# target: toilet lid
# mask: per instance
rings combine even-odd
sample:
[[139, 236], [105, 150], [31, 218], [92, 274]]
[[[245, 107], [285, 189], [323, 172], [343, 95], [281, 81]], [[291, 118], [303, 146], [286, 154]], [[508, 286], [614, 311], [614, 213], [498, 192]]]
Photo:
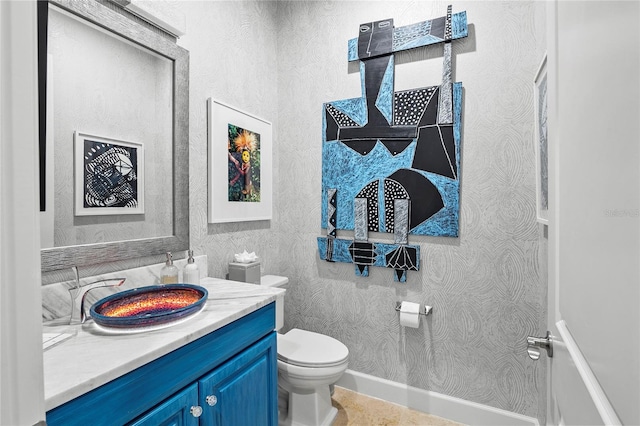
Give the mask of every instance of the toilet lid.
[[343, 363], [348, 357], [349, 352], [347, 347], [339, 341], [331, 337], [314, 332], [297, 329], [292, 329], [286, 334], [277, 336], [278, 352], [278, 359], [289, 364], [305, 367], [335, 366]]

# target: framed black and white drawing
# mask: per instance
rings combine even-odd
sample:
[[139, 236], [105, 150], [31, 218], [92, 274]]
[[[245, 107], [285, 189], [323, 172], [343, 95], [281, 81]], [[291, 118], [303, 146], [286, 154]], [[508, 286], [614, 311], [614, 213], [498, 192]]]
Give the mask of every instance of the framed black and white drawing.
[[534, 79], [534, 100], [535, 122], [535, 132], [536, 174], [536, 210], [538, 223], [548, 224], [548, 203], [549, 199], [548, 182], [549, 178], [548, 167], [548, 145], [547, 122], [547, 56], [545, 54]]
[[144, 214], [144, 148], [142, 143], [133, 142], [92, 135], [76, 131], [74, 135], [75, 153], [75, 216], [138, 214]]

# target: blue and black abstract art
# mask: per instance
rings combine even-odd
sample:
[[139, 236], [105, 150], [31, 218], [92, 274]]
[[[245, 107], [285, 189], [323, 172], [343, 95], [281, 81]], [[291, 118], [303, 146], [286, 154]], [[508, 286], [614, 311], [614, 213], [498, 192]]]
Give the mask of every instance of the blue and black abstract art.
[[[327, 229], [327, 236], [318, 238], [319, 253], [322, 260], [355, 263], [357, 276], [368, 276], [369, 265], [395, 269], [395, 281], [405, 282], [407, 270], [418, 270], [420, 260], [419, 245], [408, 245], [408, 234], [458, 237], [461, 114], [462, 104], [462, 83], [452, 81], [451, 42], [468, 35], [466, 12], [452, 14], [449, 5], [446, 16], [394, 29], [392, 19], [362, 24], [359, 29], [359, 36], [348, 42], [348, 61], [360, 60], [361, 97], [328, 102], [323, 105], [322, 196], [322, 227]], [[396, 92], [394, 88], [394, 52], [421, 47], [440, 44], [444, 47], [442, 80], [440, 84]], [[369, 242], [368, 232], [394, 233], [394, 243]], [[353, 230], [354, 239], [342, 239], [337, 236], [339, 230]]]

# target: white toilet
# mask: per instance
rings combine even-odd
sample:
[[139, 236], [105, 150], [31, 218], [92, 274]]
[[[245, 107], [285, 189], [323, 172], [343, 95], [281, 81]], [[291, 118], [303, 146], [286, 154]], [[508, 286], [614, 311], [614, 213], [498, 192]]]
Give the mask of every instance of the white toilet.
[[[278, 355], [278, 384], [279, 398], [288, 397], [282, 407], [279, 402], [279, 426], [309, 426], [332, 425], [338, 411], [331, 405], [330, 387], [342, 376], [348, 365], [348, 348], [338, 340], [322, 334], [298, 329], [293, 329], [285, 334], [279, 334], [284, 322], [284, 295], [276, 299], [276, 323]], [[261, 277], [261, 284], [273, 287], [285, 288], [289, 279], [285, 277], [269, 275]]]

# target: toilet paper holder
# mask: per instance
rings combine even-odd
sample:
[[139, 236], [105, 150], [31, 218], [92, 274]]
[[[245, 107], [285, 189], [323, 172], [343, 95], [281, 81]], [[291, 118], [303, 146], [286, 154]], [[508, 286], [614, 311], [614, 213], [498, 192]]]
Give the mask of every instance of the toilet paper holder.
[[[432, 306], [424, 305], [424, 307], [421, 306], [419, 313], [421, 315], [427, 316], [431, 314], [433, 309]], [[402, 302], [397, 300], [395, 309], [398, 313], [401, 309]]]

